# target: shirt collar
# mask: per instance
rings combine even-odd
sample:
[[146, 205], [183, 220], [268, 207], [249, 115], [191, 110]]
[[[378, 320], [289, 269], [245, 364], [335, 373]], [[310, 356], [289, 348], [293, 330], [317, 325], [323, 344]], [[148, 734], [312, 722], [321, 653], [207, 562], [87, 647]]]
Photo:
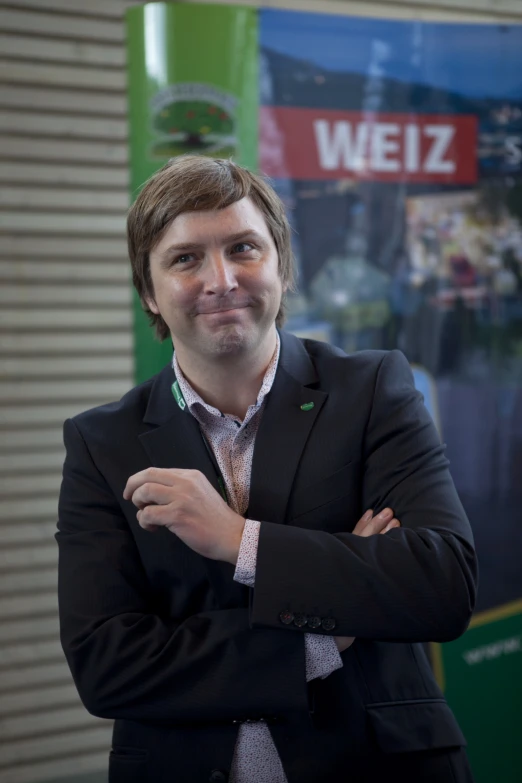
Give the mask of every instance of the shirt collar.
[[[224, 416], [218, 409], [205, 402], [197, 392], [193, 388], [185, 377], [178, 363], [176, 355], [174, 350], [172, 362], [172, 366], [181, 392], [188, 408], [192, 415], [195, 415], [197, 406], [201, 406], [214, 416], [220, 417]], [[266, 396], [271, 389], [274, 381], [278, 365], [280, 353], [280, 337], [276, 331], [276, 347], [272, 358], [264, 376], [262, 384], [253, 411], [257, 411], [263, 403]]]

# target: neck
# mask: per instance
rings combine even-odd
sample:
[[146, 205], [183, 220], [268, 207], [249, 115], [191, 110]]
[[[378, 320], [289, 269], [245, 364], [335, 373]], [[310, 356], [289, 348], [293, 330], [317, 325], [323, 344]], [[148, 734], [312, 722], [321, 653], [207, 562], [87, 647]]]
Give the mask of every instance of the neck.
[[204, 401], [224, 413], [231, 414], [243, 420], [250, 405], [255, 404], [267, 369], [274, 354], [276, 346], [276, 331], [274, 327], [267, 335], [265, 340], [252, 352], [230, 356], [219, 356], [213, 361], [203, 360], [186, 352], [181, 345], [176, 347], [177, 361], [186, 379]]

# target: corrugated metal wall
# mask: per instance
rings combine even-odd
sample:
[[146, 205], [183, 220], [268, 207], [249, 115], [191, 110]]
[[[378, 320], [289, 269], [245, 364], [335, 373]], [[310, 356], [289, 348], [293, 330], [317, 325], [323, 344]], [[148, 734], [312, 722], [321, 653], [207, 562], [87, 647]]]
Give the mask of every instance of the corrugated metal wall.
[[[120, 396], [132, 385], [131, 297], [123, 231], [128, 194], [123, 13], [132, 0], [0, 0], [0, 621], [0, 783], [28, 783], [54, 779], [73, 780], [87, 772], [106, 769], [111, 725], [89, 716], [79, 702], [60, 648], [56, 607], [56, 547], [53, 537], [63, 454], [61, 430], [64, 417]], [[522, 21], [522, 0], [416, 0], [368, 2], [341, 0], [271, 0], [260, 5], [357, 14], [455, 18], [455, 12], [471, 20]], [[246, 5], [259, 5], [255, 0], [236, 0]]]
[[371, 17], [408, 18], [406, 19], [436, 20], [505, 23], [522, 21], [522, 0], [183, 0], [184, 2], [203, 3], [213, 3], [296, 10], [333, 14], [354, 15]]
[[131, 299], [124, 233], [128, 193], [124, 31], [123, 15], [126, 2], [114, 0], [18, 0], [0, 3], [0, 393], [0, 782], [25, 783], [75, 775], [106, 767], [111, 724], [91, 718], [80, 703], [58, 641], [55, 532], [57, 496], [63, 459], [62, 426], [64, 417], [122, 395], [132, 384]]

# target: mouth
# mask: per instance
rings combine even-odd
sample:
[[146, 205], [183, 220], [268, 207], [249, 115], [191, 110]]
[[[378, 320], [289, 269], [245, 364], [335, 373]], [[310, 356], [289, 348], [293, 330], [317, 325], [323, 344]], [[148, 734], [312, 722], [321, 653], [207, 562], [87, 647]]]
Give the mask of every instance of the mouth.
[[242, 305], [238, 305], [207, 311], [208, 310], [200, 311], [196, 314], [200, 315], [216, 315], [235, 312], [239, 310], [245, 309], [250, 305], [244, 304], [240, 304]]

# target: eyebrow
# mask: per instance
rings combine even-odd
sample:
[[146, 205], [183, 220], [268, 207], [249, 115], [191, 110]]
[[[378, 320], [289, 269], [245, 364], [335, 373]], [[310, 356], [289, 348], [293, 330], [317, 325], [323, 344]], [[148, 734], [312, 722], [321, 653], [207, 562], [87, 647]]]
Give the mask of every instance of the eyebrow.
[[[228, 244], [251, 238], [261, 242], [264, 241], [263, 237], [253, 228], [223, 237], [222, 244]], [[190, 242], [171, 245], [160, 254], [164, 258], [175, 253], [185, 252], [198, 249], [204, 246], [204, 243], [200, 242]]]

